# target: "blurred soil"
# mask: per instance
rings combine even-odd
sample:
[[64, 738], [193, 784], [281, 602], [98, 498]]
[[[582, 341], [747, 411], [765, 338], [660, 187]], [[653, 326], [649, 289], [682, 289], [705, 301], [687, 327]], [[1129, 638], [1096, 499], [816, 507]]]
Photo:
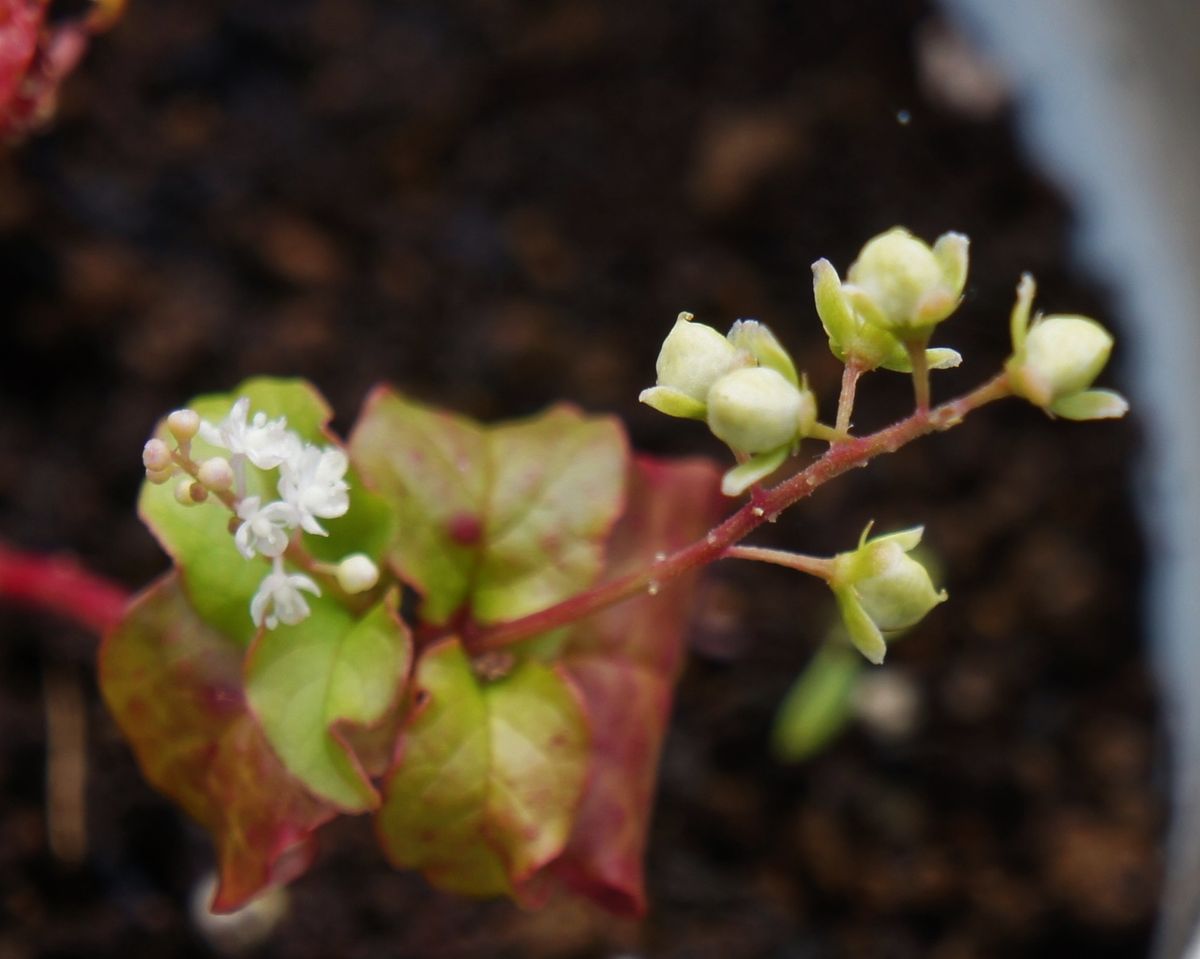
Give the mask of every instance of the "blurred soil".
[[[752, 316], [769, 323], [801, 359], [828, 411], [840, 375], [813, 314], [808, 263], [824, 255], [844, 269], [865, 237], [900, 222], [929, 238], [948, 228], [971, 234], [974, 265], [965, 305], [942, 336], [968, 359], [934, 386], [945, 397], [989, 376], [1003, 357], [1011, 293], [1021, 269], [1037, 274], [1044, 308], [1106, 314], [1106, 295], [1066, 263], [1071, 212], [1017, 152], [1007, 92], [926, 4], [455, 0], [158, 0], [135, 3], [67, 85], [57, 126], [0, 161], [0, 536], [29, 549], [64, 550], [134, 588], [165, 566], [133, 512], [141, 445], [156, 418], [197, 392], [228, 388], [252, 372], [310, 376], [349, 425], [367, 389], [380, 379], [484, 419], [526, 414], [559, 397], [623, 416], [643, 450], [721, 454], [699, 427], [658, 416], [634, 401], [652, 377], [657, 344], [681, 308], [717, 325]], [[621, 921], [569, 902], [535, 914], [443, 896], [383, 863], [364, 820], [336, 824], [273, 940], [253, 954], [266, 957], [658, 957], [662, 959], [1145, 956], [1160, 878], [1164, 769], [1140, 623], [1142, 543], [1131, 513], [1136, 423], [1069, 425], [1010, 403], [848, 478], [786, 516], [760, 540], [816, 552], [846, 548], [871, 517], [885, 530], [921, 523], [953, 599], [893, 651], [886, 669], [917, 692], [916, 726], [894, 733], [859, 723], [815, 761], [789, 769], [769, 756], [772, 710], [821, 637], [831, 612], [821, 588], [777, 570], [716, 569], [696, 613], [695, 647], [668, 742], [648, 864], [653, 909], [643, 922]], [[93, 638], [37, 616], [0, 610], [0, 959], [209, 956], [186, 911], [189, 892], [211, 863], [207, 839], [145, 785], [94, 691]], [[86, 857], [74, 866], [49, 850], [45, 828], [46, 690], [81, 690], [87, 730]], [[859, 427], [882, 424], [910, 401], [902, 377], [865, 380]]]

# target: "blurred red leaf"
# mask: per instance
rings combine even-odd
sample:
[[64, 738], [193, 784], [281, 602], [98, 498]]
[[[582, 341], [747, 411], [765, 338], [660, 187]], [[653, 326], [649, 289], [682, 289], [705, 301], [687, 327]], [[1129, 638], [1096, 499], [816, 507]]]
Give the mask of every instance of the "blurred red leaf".
[[164, 576], [134, 601], [124, 620], [107, 635], [100, 652], [100, 685], [108, 705], [134, 750], [146, 779], [187, 811], [211, 833], [218, 848], [219, 884], [213, 907], [219, 911], [234, 910], [268, 886], [285, 883], [305, 871], [314, 853], [313, 832], [336, 814], [333, 807], [314, 798], [283, 768], [245, 705], [241, 675], [243, 652], [238, 644], [204, 623], [191, 607], [175, 573]]
[[[572, 888], [621, 914], [641, 914], [645, 908], [643, 861], [661, 747], [684, 650], [684, 632], [698, 577], [694, 573], [662, 586], [661, 592], [627, 601], [586, 620], [569, 636], [562, 661], [583, 695], [593, 735], [588, 783], [567, 848], [551, 869]], [[632, 467], [628, 484], [628, 506], [612, 537], [605, 580], [645, 567], [658, 552], [669, 553], [703, 536], [730, 507], [720, 493], [721, 470], [707, 460], [664, 461], [638, 456]]]
[[91, 35], [110, 26], [121, 14], [125, 0], [97, 0], [85, 16], [52, 24], [47, 19], [49, 7], [47, 0], [0, 0], [0, 141], [16, 141], [53, 115], [59, 86], [77, 65], [86, 48]]

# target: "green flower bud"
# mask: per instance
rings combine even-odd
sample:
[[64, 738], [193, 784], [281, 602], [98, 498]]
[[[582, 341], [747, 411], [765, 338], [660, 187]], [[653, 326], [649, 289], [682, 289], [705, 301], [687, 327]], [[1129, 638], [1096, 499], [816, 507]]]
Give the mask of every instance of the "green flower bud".
[[1005, 365], [1013, 392], [1054, 415], [1081, 420], [1123, 416], [1128, 407], [1123, 397], [1110, 391], [1088, 389], [1107, 363], [1113, 344], [1112, 335], [1093, 319], [1076, 315], [1052, 315], [1029, 320], [1036, 285], [1027, 273], [1020, 282], [1012, 318], [1013, 354]]
[[812, 393], [793, 384], [776, 370], [765, 367], [750, 367], [729, 372], [715, 382], [708, 394], [707, 419], [711, 432], [737, 452], [752, 454], [770, 451], [789, 446], [811, 430], [816, 420], [816, 404]]
[[656, 363], [657, 385], [642, 392], [639, 397], [641, 401], [668, 415], [700, 419], [705, 417], [706, 400], [713, 383], [732, 370], [752, 364], [754, 359], [746, 352], [738, 348], [713, 328], [693, 321], [692, 313], [680, 313], [673, 328], [664, 341]]
[[892, 333], [902, 342], [925, 342], [935, 325], [948, 317], [958, 306], [966, 279], [968, 260], [968, 239], [957, 232], [942, 234], [932, 248], [902, 228], [897, 227], [869, 240], [848, 272], [844, 292], [856, 311], [870, 324]]
[[[902, 373], [912, 373], [911, 360], [904, 346], [896, 336], [881, 327], [869, 323], [853, 306], [834, 267], [826, 258], [812, 264], [816, 309], [827, 334], [831, 351], [843, 363], [853, 362], [866, 371], [882, 368]], [[961, 362], [961, 355], [952, 349], [934, 348], [925, 351], [929, 370], [956, 368]]]
[[834, 557], [830, 584], [853, 642], [872, 663], [882, 663], [886, 650], [885, 634], [898, 632], [914, 626], [933, 608], [947, 598], [945, 591], [935, 590], [925, 567], [907, 554], [920, 543], [923, 529], [919, 527], [867, 540], [868, 528], [864, 532], [857, 549]]

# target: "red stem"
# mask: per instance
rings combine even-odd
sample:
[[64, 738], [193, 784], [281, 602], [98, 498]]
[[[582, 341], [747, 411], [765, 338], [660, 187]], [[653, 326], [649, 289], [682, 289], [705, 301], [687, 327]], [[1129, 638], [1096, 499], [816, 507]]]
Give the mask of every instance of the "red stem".
[[24, 606], [48, 611], [71, 620], [99, 634], [117, 624], [122, 617], [130, 595], [122, 586], [86, 570], [73, 560], [62, 556], [41, 556], [14, 551], [0, 544], [0, 599], [9, 600]]
[[955, 426], [973, 410], [1011, 394], [1006, 374], [1002, 373], [970, 393], [932, 409], [919, 409], [908, 417], [874, 434], [834, 444], [815, 462], [744, 505], [705, 536], [646, 569], [603, 583], [543, 610], [491, 627], [467, 626], [463, 638], [473, 653], [504, 648], [522, 640], [574, 622], [647, 590], [653, 584], [660, 584], [720, 558], [728, 548], [774, 516], [807, 496], [824, 483], [857, 466], [864, 466], [877, 455], [894, 452], [920, 436]]

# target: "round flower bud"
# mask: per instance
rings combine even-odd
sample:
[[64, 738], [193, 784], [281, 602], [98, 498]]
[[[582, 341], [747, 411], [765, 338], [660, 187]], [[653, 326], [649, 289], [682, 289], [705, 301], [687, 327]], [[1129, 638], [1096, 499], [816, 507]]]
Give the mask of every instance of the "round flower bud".
[[367, 591], [375, 586], [379, 578], [379, 570], [375, 563], [363, 553], [357, 553], [345, 557], [338, 565], [336, 569], [336, 578], [339, 585], [346, 593], [355, 594]]
[[1053, 315], [1033, 324], [1026, 335], [1022, 349], [1009, 361], [1008, 368], [1013, 391], [1036, 405], [1046, 407], [1058, 400], [1081, 392], [1089, 388], [1106, 363], [1113, 345], [1113, 338], [1099, 323], [1085, 317]]
[[906, 629], [918, 623], [928, 612], [945, 599], [945, 595], [934, 589], [929, 573], [923, 565], [909, 556], [898, 542], [883, 538], [865, 546], [857, 555], [852, 567], [853, 587], [864, 609], [880, 630], [887, 632]]
[[174, 489], [174, 498], [180, 505], [189, 506], [202, 502], [207, 495], [207, 491], [199, 484], [189, 477], [179, 480]]
[[898, 226], [876, 237], [865, 245], [846, 276], [852, 301], [868, 321], [892, 332], [903, 341], [926, 336], [932, 327], [950, 315], [957, 306], [966, 277], [967, 239], [960, 234], [949, 233], [942, 235], [933, 248]]
[[172, 464], [171, 452], [166, 443], [154, 437], [145, 444], [142, 457], [144, 467], [149, 471], [161, 472], [169, 468]]
[[753, 367], [734, 370], [717, 380], [708, 393], [707, 422], [713, 434], [737, 451], [751, 454], [773, 450], [790, 444], [806, 433], [816, 421], [816, 407], [811, 392], [800, 389], [775, 370], [764, 367]]
[[232, 488], [234, 481], [234, 473], [231, 465], [226, 458], [218, 456], [208, 459], [201, 463], [198, 469], [198, 479], [205, 487], [216, 492], [225, 492]]
[[197, 434], [201, 421], [198, 413], [190, 409], [182, 409], [172, 412], [167, 419], [168, 429], [179, 443], [187, 443]]
[[749, 359], [724, 336], [711, 327], [692, 321], [692, 314], [682, 313], [664, 341], [656, 363], [657, 385], [674, 389], [702, 403], [716, 380], [736, 367], [746, 365]]
[[170, 466], [162, 470], [156, 470], [146, 469], [146, 477], [148, 481], [155, 485], [162, 485], [170, 481], [176, 474], [176, 470]]
[[932, 609], [947, 598], [945, 591], [935, 590], [925, 567], [907, 554], [920, 542], [923, 530], [919, 527], [867, 541], [865, 532], [858, 549], [835, 556], [829, 584], [838, 600], [844, 623], [853, 642], [868, 659], [875, 663], [882, 662], [886, 651], [885, 634], [913, 627]]

